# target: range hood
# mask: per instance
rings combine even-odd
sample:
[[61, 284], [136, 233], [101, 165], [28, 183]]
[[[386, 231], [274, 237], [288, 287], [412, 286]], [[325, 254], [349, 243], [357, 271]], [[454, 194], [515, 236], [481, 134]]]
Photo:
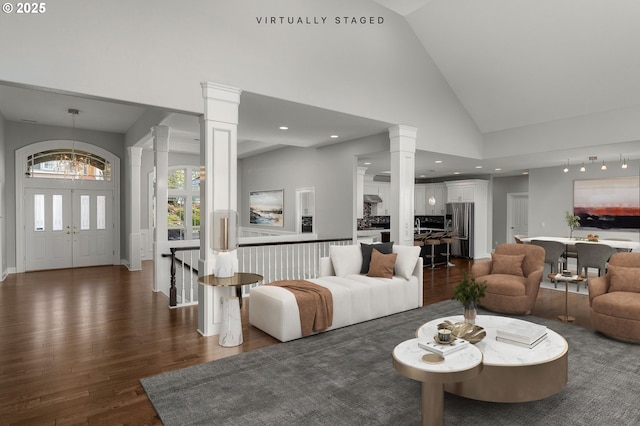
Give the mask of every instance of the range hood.
[[366, 203], [372, 203], [370, 204], [381, 203], [382, 201], [382, 199], [376, 194], [364, 194], [363, 197], [363, 201]]

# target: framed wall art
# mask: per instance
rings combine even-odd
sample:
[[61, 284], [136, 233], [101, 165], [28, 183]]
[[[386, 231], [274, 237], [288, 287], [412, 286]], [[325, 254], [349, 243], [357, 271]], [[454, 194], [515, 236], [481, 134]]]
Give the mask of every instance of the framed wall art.
[[580, 216], [580, 228], [585, 229], [592, 228], [618, 230], [633, 230], [640, 229], [640, 177], [620, 177], [602, 179], [574, 180], [573, 203], [574, 215]]
[[251, 191], [249, 203], [250, 209], [250, 224], [256, 225], [284, 227], [284, 218], [283, 214], [284, 204], [284, 189], [277, 190]]

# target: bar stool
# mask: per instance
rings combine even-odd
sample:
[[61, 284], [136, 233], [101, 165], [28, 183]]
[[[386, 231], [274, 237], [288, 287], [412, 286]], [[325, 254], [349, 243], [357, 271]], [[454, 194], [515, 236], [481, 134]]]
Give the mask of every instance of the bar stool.
[[436, 269], [435, 258], [435, 246], [440, 245], [441, 243], [441, 239], [444, 235], [446, 233], [433, 233], [425, 242], [425, 244], [431, 246], [431, 255], [429, 256], [431, 260], [429, 268], [432, 269]]
[[445, 234], [441, 240], [441, 242], [446, 244], [446, 254], [445, 252], [446, 260], [446, 266], [449, 267], [456, 266], [450, 262], [450, 256], [451, 254], [450, 249], [451, 245], [454, 241], [454, 237], [458, 235], [458, 233], [456, 232], [450, 232]]
[[424, 248], [426, 244], [425, 242], [428, 238], [430, 235], [430, 233], [420, 233], [422, 234], [418, 234], [414, 235], [414, 246], [418, 246], [422, 248], [421, 249], [420, 255], [424, 260], [425, 265], [426, 263], [426, 259], [430, 256], [424, 254], [425, 250]]

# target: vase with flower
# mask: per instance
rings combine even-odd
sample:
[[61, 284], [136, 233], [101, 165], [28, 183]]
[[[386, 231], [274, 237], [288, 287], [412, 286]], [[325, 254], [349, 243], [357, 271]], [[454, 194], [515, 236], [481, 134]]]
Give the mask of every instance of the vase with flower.
[[467, 272], [464, 272], [462, 281], [454, 288], [454, 292], [452, 299], [460, 302], [463, 306], [464, 322], [470, 324], [475, 324], [475, 321], [477, 313], [477, 304], [480, 299], [485, 296], [485, 292], [487, 287], [485, 282], [480, 283], [476, 282], [475, 278], [468, 275]]
[[580, 217], [571, 213], [568, 211], [566, 211], [565, 216], [565, 220], [570, 229], [569, 239], [573, 239], [572, 235], [574, 228], [579, 226], [580, 224]]

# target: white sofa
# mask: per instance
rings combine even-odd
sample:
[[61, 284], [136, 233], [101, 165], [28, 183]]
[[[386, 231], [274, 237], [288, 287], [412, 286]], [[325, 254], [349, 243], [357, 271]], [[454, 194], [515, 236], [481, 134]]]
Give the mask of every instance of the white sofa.
[[[419, 256], [420, 247], [393, 245], [393, 252], [398, 254], [393, 278], [370, 277], [360, 273], [363, 262], [359, 244], [348, 246], [331, 246], [330, 257], [324, 257], [320, 259], [319, 277], [306, 280], [330, 289], [333, 300], [333, 321], [330, 330], [420, 307], [423, 302], [423, 259]], [[282, 287], [264, 285], [250, 289], [249, 314], [251, 324], [283, 342], [302, 337], [298, 306], [294, 294]]]

